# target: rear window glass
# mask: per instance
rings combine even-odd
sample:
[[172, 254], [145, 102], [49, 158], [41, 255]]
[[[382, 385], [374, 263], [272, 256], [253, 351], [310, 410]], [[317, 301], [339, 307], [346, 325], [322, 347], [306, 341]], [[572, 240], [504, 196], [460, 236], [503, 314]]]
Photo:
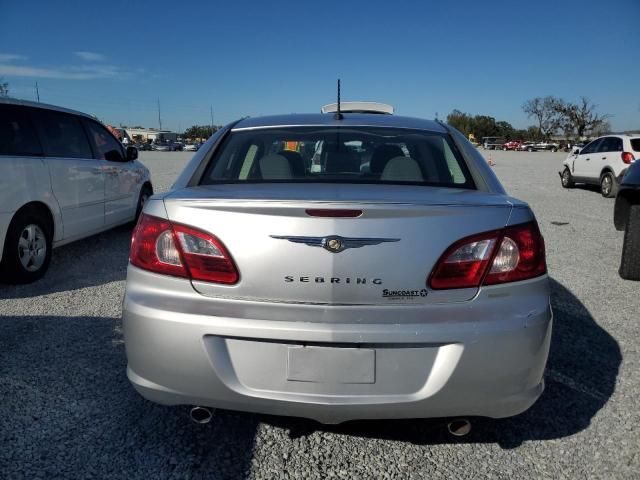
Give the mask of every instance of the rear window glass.
[[68, 158], [82, 158], [91, 159], [93, 156], [86, 134], [78, 118], [72, 115], [56, 111], [33, 109], [32, 117], [43, 145], [44, 151], [46, 156]]
[[640, 152], [640, 138], [635, 138], [630, 140], [631, 146], [634, 151]]
[[419, 130], [363, 127], [290, 127], [286, 128], [270, 128], [231, 132], [208, 166], [200, 184], [231, 183], [292, 182], [329, 183], [381, 183], [431, 185], [464, 188], [475, 188], [466, 165], [448, 135]]
[[33, 126], [29, 120], [23, 113], [19, 107], [4, 105], [0, 105], [0, 155], [34, 156], [38, 156], [42, 155], [42, 150]]

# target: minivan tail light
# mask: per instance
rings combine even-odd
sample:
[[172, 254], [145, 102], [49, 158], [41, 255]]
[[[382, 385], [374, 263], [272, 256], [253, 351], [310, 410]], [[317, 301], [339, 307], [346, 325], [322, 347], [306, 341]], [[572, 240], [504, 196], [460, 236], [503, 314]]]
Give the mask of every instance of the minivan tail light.
[[429, 287], [434, 290], [464, 288], [476, 288], [483, 284], [491, 285], [534, 278], [546, 273], [546, 265], [544, 243], [536, 222], [532, 222], [508, 227], [501, 230], [491, 231], [465, 238], [456, 242], [444, 252], [434, 268], [427, 282]]
[[621, 154], [622, 160], [625, 164], [630, 164], [634, 162], [636, 160], [635, 159], [634, 155], [630, 152], [624, 152]]
[[179, 224], [173, 224], [167, 220], [148, 215], [142, 214], [133, 234], [130, 257], [130, 262], [135, 266], [152, 272], [214, 283], [233, 284], [237, 282], [239, 277], [237, 269], [230, 256], [220, 241], [211, 234]]

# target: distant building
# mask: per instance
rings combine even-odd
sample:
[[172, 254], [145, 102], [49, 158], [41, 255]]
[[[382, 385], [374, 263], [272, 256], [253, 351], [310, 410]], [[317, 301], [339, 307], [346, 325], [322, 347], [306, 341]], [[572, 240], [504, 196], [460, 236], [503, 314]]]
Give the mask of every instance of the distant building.
[[141, 142], [146, 143], [158, 141], [176, 141], [178, 137], [177, 133], [165, 130], [137, 128], [131, 128], [125, 127], [124, 129], [133, 142]]

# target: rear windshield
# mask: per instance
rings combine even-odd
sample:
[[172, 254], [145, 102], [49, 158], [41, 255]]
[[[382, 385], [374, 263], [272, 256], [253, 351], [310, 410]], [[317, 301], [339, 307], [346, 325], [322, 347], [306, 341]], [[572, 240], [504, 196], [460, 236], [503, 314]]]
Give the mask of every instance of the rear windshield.
[[448, 135], [419, 130], [363, 127], [288, 127], [284, 128], [270, 128], [231, 132], [211, 160], [200, 184], [233, 183], [295, 183], [370, 183], [431, 185], [464, 188], [475, 188], [465, 162]]
[[632, 149], [637, 152], [640, 152], [640, 138], [635, 138], [630, 140]]

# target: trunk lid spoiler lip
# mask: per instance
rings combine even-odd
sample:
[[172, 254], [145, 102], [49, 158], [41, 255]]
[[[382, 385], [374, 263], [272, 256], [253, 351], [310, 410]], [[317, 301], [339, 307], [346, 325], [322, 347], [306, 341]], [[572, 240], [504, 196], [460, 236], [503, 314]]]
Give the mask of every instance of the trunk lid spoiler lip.
[[[396, 195], [392, 192], [382, 193], [370, 188], [351, 190], [352, 196], [346, 193], [347, 188], [340, 188], [332, 190], [309, 192], [308, 185], [304, 192], [299, 189], [286, 190], [278, 183], [279, 189], [259, 188], [245, 188], [249, 185], [228, 184], [191, 187], [174, 190], [165, 195], [163, 199], [166, 203], [210, 204], [229, 204], [236, 205], [251, 202], [273, 205], [330, 205], [335, 206], [358, 205], [431, 206], [504, 207], [529, 207], [526, 203], [504, 194], [462, 189], [451, 189], [444, 187], [416, 187], [415, 194]], [[420, 192], [416, 189], [426, 189]]]

